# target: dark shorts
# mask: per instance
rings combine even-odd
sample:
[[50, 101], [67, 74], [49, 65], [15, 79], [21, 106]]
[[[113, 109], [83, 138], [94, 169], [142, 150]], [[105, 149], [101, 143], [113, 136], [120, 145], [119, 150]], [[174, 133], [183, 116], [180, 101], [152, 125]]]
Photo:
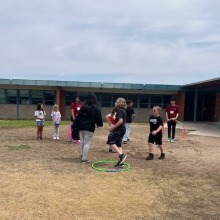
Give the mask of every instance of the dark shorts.
[[115, 130], [108, 135], [108, 137], [107, 144], [111, 145], [115, 144], [117, 147], [121, 147], [122, 143], [123, 136], [124, 136], [126, 129], [127, 128], [123, 127], [117, 130]]
[[158, 145], [162, 145], [162, 134], [159, 134], [155, 135], [149, 134], [148, 141], [148, 143], [150, 143]]

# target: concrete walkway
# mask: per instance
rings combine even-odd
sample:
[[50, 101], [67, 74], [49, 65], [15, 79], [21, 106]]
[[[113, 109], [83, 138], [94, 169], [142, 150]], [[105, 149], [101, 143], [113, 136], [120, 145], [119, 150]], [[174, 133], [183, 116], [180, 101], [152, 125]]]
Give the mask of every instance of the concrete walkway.
[[[216, 137], [220, 138], [220, 133], [219, 122], [187, 122], [183, 122], [184, 125], [188, 133], [188, 135], [198, 135], [205, 136]], [[220, 146], [220, 143], [219, 144]]]

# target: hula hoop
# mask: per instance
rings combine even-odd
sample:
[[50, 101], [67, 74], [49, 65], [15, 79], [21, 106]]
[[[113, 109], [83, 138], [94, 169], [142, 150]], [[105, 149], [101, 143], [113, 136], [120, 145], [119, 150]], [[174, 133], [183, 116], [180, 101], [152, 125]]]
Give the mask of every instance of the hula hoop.
[[67, 135], [71, 142], [73, 140], [72, 137], [72, 128], [71, 130], [72, 122], [68, 127], [67, 131]]
[[130, 168], [131, 167], [130, 164], [126, 163], [124, 163], [124, 167], [117, 167], [119, 168], [113, 167], [112, 169], [110, 168], [105, 168], [97, 166], [99, 164], [104, 164], [117, 163], [118, 161], [103, 160], [101, 161], [97, 161], [95, 162], [91, 165], [93, 169], [97, 170], [95, 171], [104, 172], [121, 172], [128, 171]]
[[[183, 137], [184, 139], [187, 133], [187, 131], [185, 127], [182, 122], [181, 122], [177, 120], [175, 120], [177, 124], [182, 128], [180, 128], [181, 130], [181, 135], [179, 139], [180, 141], [181, 139], [182, 141]], [[163, 135], [166, 134], [164, 127], [163, 125], [163, 129], [162, 132], [163, 130]], [[164, 124], [168, 122], [169, 121], [165, 121]]]

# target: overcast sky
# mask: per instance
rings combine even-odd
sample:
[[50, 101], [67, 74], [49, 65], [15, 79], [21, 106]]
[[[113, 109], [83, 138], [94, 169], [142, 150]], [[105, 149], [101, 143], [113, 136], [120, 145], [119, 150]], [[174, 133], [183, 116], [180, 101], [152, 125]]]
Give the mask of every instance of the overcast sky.
[[0, 8], [0, 78], [11, 79], [34, 79], [101, 82], [116, 82], [149, 84], [164, 84], [181, 85], [220, 77], [220, 0], [85, 0], [11, 0], [1, 1]]

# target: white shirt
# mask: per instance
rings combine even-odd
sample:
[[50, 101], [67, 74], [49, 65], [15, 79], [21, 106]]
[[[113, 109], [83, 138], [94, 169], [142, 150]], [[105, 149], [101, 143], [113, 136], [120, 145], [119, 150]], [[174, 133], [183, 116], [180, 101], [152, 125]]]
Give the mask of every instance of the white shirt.
[[[34, 114], [34, 115], [36, 118], [37, 116], [36, 121], [44, 121], [44, 116], [45, 118], [46, 113], [44, 111], [40, 110], [36, 110]], [[41, 120], [42, 118], [43, 120]]]
[[51, 115], [54, 122], [54, 123], [59, 124], [60, 124], [61, 119], [61, 115], [60, 111], [52, 111]]

